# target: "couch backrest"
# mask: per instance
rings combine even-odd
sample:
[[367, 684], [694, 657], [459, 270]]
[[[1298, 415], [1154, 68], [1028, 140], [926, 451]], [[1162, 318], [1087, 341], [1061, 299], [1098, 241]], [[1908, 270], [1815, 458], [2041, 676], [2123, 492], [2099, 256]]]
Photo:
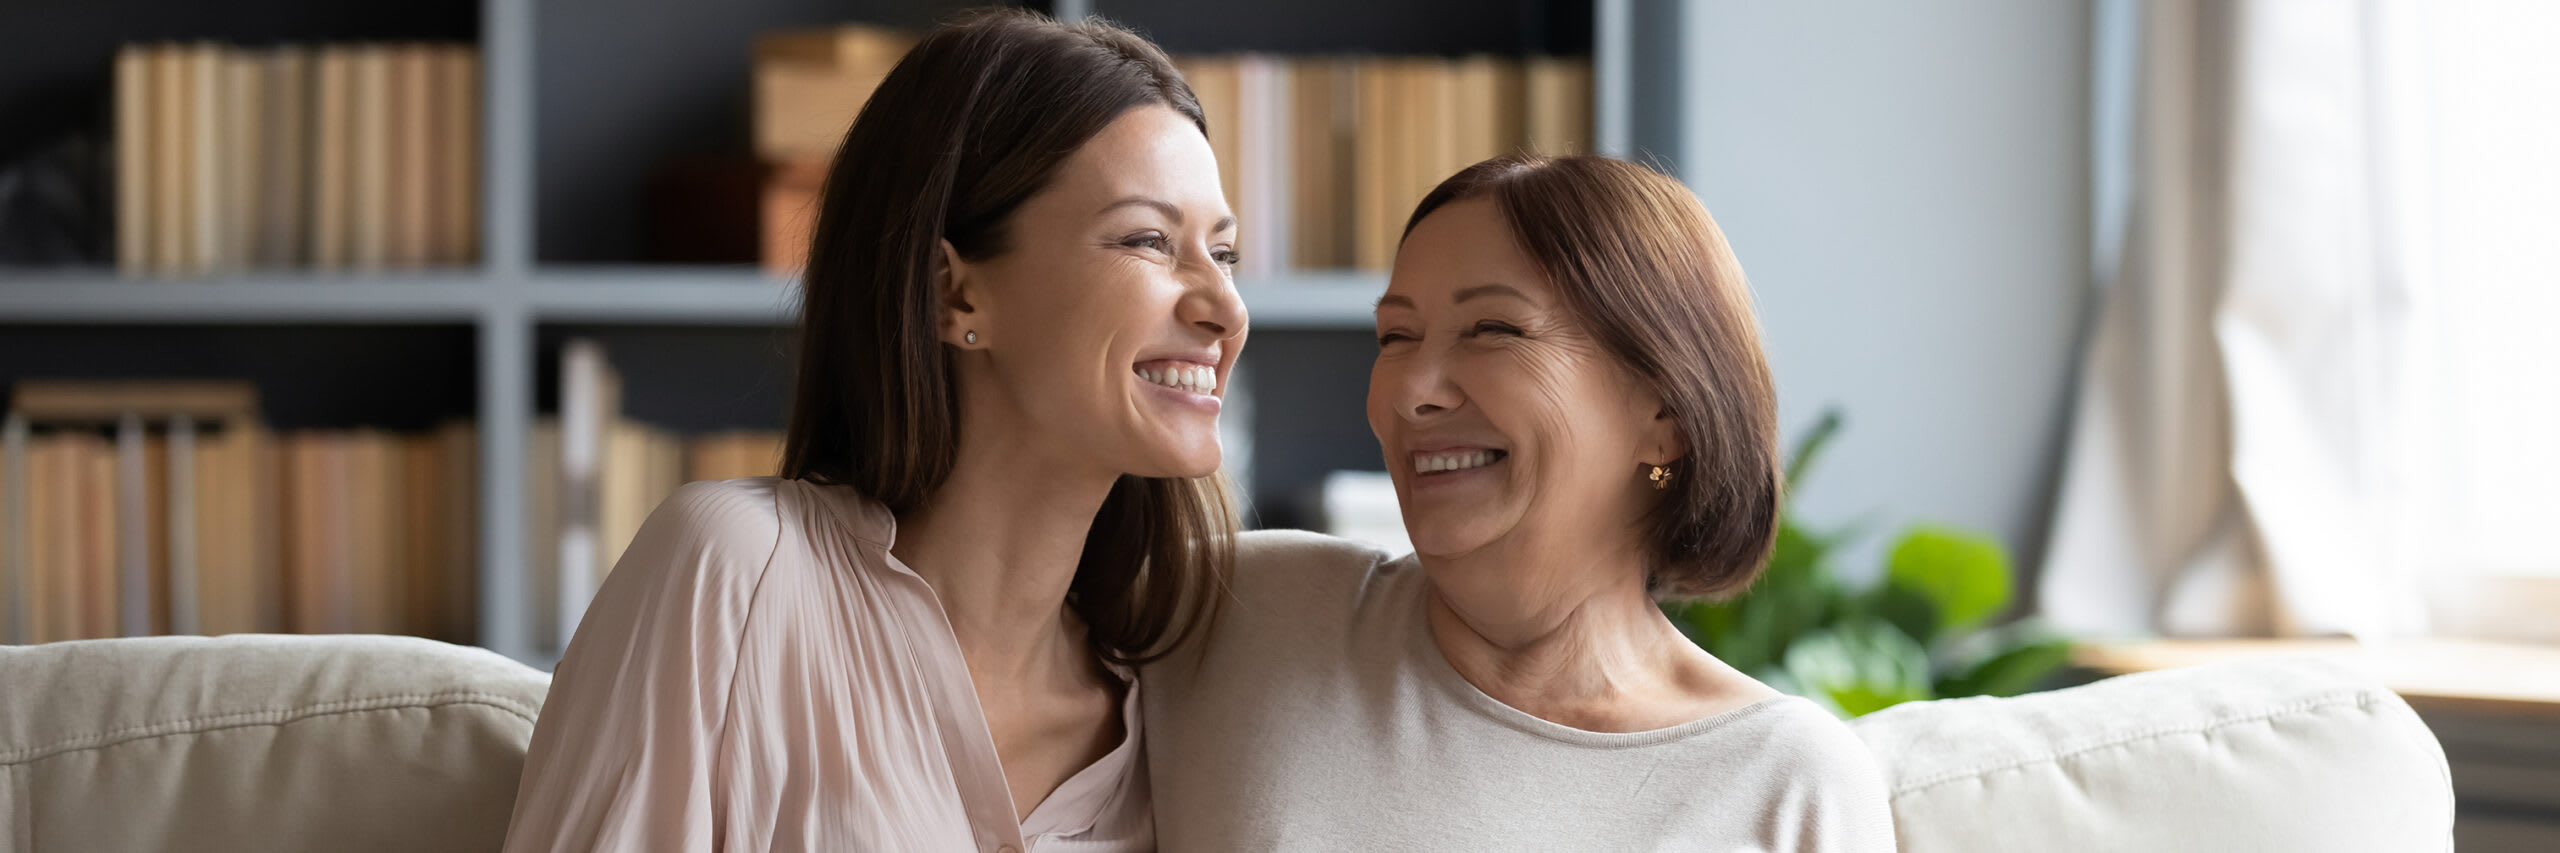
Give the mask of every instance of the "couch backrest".
[[101, 640], [0, 649], [0, 849], [9, 853], [156, 850], [229, 851], [458, 851], [499, 849], [506, 827], [526, 746], [549, 676], [487, 651], [410, 638], [245, 636]]
[[2450, 850], [2454, 802], [2446, 760], [2435, 738], [2404, 701], [2371, 678], [2336, 662], [2297, 659], [2228, 663], [2120, 677], [2074, 688], [2007, 699], [1973, 698], [1900, 705], [1852, 723], [1885, 767], [1903, 851], [2218, 850]]

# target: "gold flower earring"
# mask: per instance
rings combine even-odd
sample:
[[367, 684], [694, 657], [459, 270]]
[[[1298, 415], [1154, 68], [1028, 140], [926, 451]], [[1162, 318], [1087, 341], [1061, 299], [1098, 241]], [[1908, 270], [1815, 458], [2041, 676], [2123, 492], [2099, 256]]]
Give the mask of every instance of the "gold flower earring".
[[1674, 476], [1673, 472], [1661, 465], [1653, 465], [1649, 478], [1656, 490], [1663, 490], [1667, 488]]

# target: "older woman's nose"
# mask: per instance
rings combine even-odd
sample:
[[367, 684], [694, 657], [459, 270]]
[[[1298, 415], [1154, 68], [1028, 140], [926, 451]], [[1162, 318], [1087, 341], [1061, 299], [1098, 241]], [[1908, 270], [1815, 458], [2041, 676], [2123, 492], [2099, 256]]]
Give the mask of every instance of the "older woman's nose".
[[1409, 368], [1393, 378], [1398, 413], [1408, 421], [1421, 421], [1456, 408], [1463, 403], [1463, 397], [1434, 358], [1422, 357], [1409, 363]]

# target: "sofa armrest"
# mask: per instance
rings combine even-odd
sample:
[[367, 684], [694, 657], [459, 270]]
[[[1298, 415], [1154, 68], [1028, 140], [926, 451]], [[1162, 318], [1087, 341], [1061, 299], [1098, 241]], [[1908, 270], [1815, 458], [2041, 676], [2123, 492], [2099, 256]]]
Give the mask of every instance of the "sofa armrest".
[[0, 649], [0, 849], [71, 853], [112, 850], [495, 850], [503, 839], [526, 746], [549, 676], [487, 651], [404, 637], [235, 635], [97, 640]]
[[2228, 663], [2123, 676], [2073, 688], [2006, 699], [1970, 698], [1898, 705], [1852, 723], [1886, 770], [1900, 843], [1905, 851], [2186, 850], [2450, 850], [2453, 801], [2446, 761], [2437, 740], [2403, 700], [2379, 682], [2335, 661], [2287, 659]]

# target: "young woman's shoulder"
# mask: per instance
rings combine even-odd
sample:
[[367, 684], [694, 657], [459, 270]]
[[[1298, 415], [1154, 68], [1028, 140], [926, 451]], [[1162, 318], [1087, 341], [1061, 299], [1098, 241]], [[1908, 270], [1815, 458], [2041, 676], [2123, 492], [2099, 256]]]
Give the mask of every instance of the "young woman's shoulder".
[[676, 489], [650, 514], [625, 551], [622, 565], [717, 573], [724, 576], [758, 571], [777, 549], [784, 526], [782, 501], [788, 498], [788, 483], [771, 477], [691, 482]]
[[676, 489], [650, 513], [601, 584], [580, 625], [580, 635], [603, 631], [620, 621], [633, 631], [645, 631], [669, 618], [715, 618], [725, 621], [740, 619], [763, 576], [781, 550], [785, 510], [790, 484], [771, 477], [688, 483]]

